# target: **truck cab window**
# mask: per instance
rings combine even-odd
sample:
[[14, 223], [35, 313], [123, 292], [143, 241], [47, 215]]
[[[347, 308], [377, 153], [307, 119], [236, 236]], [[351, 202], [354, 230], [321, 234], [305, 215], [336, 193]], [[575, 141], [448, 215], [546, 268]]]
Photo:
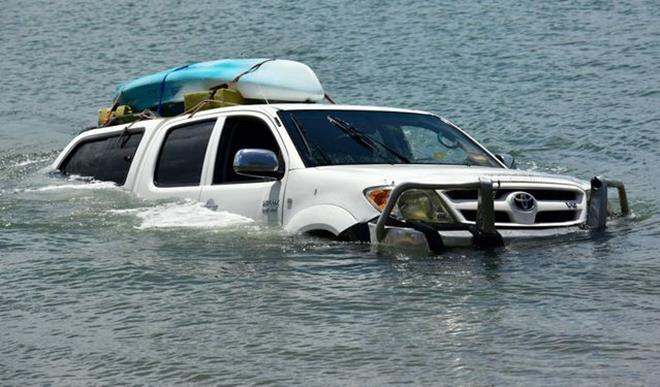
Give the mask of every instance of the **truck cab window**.
[[216, 120], [209, 120], [175, 127], [169, 130], [161, 148], [154, 174], [154, 185], [161, 187], [171, 187], [194, 186], [200, 185], [201, 175], [208, 142]]
[[143, 130], [135, 130], [83, 141], [74, 147], [59, 168], [60, 172], [66, 175], [75, 175], [89, 177], [103, 181], [110, 181], [122, 186], [126, 179], [134, 156], [143, 136]]
[[233, 169], [233, 160], [236, 153], [240, 150], [246, 148], [259, 148], [273, 151], [277, 155], [282, 171], [284, 166], [280, 149], [274, 136], [270, 128], [267, 123], [260, 119], [252, 116], [231, 116], [226, 119], [222, 133], [216, 158], [213, 181], [213, 184], [220, 184], [240, 182], [258, 182], [264, 180], [260, 178], [244, 176], [236, 174]]

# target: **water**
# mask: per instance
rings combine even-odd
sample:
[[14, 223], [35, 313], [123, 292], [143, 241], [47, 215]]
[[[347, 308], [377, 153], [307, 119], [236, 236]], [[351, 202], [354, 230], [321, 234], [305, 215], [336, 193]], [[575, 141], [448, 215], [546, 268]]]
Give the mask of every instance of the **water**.
[[[0, 378], [7, 385], [44, 384], [298, 384], [302, 385], [467, 384], [657, 384], [660, 379], [660, 241], [660, 171], [660, 5], [654, 1], [573, 1], [522, 4], [514, 1], [425, 3], [333, 0], [324, 3], [273, 0], [260, 3], [200, 1], [186, 5], [177, 1], [120, 2], [82, 1], [25, 2], [0, 0], [0, 70], [3, 95], [0, 107]], [[626, 180], [634, 216], [596, 235], [580, 234], [540, 243], [517, 243], [495, 252], [456, 250], [430, 257], [403, 253], [375, 254], [366, 246], [291, 235], [227, 213], [215, 218], [194, 202], [147, 202], [106, 184], [86, 185], [49, 176], [45, 169], [79, 129], [94, 124], [98, 107], [109, 104], [116, 85], [125, 79], [181, 64], [218, 58], [268, 56], [297, 59], [313, 67], [332, 96], [342, 102], [410, 107], [438, 112], [458, 123], [494, 150], [512, 152], [522, 167], [589, 178], [597, 173]]]

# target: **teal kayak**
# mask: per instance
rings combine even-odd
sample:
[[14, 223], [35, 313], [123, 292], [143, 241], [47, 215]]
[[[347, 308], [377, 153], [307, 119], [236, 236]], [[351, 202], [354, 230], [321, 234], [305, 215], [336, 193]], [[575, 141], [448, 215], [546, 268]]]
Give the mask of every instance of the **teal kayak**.
[[239, 91], [244, 98], [253, 100], [299, 102], [320, 102], [324, 97], [325, 93], [316, 75], [307, 65], [295, 61], [263, 58], [265, 59], [228, 59], [196, 63], [178, 67], [136, 79], [121, 85], [115, 95], [115, 102], [120, 105], [130, 105], [134, 112], [149, 109], [159, 112], [165, 106], [182, 103], [184, 94], [202, 91], [225, 84], [229, 85]]

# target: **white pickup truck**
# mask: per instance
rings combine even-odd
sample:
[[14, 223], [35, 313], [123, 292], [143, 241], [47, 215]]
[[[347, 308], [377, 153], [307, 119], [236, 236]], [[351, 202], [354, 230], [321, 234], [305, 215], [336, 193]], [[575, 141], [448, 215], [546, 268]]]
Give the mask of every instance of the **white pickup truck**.
[[292, 233], [309, 233], [351, 240], [361, 240], [383, 245], [410, 246], [439, 252], [447, 246], [498, 246], [510, 238], [545, 236], [588, 228], [597, 229], [605, 227], [608, 206], [607, 186], [618, 188], [622, 214], [629, 212], [622, 182], [595, 177], [590, 183], [572, 178], [512, 169], [513, 160], [505, 155], [494, 155], [458, 127], [445, 119], [427, 112], [375, 107], [299, 103], [250, 105], [213, 109], [176, 117], [155, 119], [83, 131], [65, 148], [53, 164], [53, 169], [67, 175], [89, 176], [97, 180], [112, 181], [146, 199], [188, 198], [204, 202], [208, 208], [225, 210], [269, 224], [280, 225]]

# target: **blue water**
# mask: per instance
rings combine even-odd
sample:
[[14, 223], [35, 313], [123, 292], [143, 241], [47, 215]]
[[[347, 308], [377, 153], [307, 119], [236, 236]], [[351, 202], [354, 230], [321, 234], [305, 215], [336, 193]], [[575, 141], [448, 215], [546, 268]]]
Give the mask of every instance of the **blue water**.
[[[148, 0], [141, 2], [61, 1], [40, 2], [0, 1], [0, 267], [0, 379], [5, 385], [187, 384], [374, 385], [451, 385], [610, 384], [657, 385], [660, 380], [660, 191], [660, 5], [657, 1], [467, 2], [339, 1], [190, 2]], [[110, 104], [116, 85], [128, 79], [186, 63], [222, 58], [271, 56], [302, 61], [314, 68], [330, 95], [340, 102], [407, 107], [433, 111], [450, 118], [494, 150], [513, 153], [522, 168], [572, 175], [587, 179], [596, 173], [625, 180], [635, 216], [611, 225], [605, 233], [575, 235], [548, 241], [515, 244], [494, 252], [454, 250], [438, 256], [417, 256], [404, 253], [376, 254], [366, 246], [284, 234], [281, 230], [245, 223], [229, 214], [215, 219], [193, 202], [148, 202], [106, 185], [81, 186], [47, 175], [47, 167], [78, 130], [95, 123], [97, 108]]]

